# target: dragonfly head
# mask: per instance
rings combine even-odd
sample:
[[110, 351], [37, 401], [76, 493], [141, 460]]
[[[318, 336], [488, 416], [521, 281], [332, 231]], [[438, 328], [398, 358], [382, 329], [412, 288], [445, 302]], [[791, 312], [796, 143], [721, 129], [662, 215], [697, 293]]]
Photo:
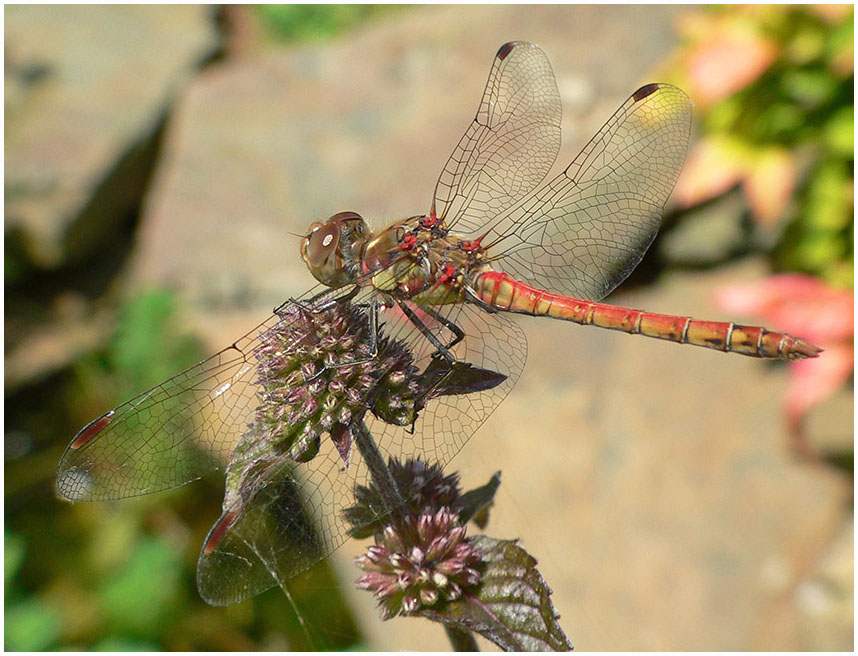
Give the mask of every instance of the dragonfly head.
[[336, 288], [346, 284], [356, 282], [365, 244], [369, 236], [369, 230], [363, 218], [355, 212], [341, 212], [332, 216], [324, 223], [312, 223], [301, 247], [301, 254], [310, 271], [318, 281], [330, 287]]

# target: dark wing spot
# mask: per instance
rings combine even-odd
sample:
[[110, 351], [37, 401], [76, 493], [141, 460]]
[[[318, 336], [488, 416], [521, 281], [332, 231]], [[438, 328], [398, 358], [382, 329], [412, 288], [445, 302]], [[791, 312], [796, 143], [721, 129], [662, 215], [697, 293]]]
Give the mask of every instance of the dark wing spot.
[[640, 101], [647, 97], [659, 89], [661, 85], [657, 83], [651, 83], [643, 86], [633, 93], [633, 97], [636, 102]]
[[215, 524], [210, 531], [206, 539], [203, 549], [204, 553], [208, 554], [212, 553], [221, 541], [232, 524], [236, 516], [234, 512], [226, 512]]
[[113, 410], [112, 410], [94, 420], [81, 429], [69, 447], [74, 450], [80, 448], [104, 429], [112, 420]]
[[497, 53], [496, 57], [501, 60], [505, 59], [515, 47], [515, 43], [509, 42], [500, 47]]

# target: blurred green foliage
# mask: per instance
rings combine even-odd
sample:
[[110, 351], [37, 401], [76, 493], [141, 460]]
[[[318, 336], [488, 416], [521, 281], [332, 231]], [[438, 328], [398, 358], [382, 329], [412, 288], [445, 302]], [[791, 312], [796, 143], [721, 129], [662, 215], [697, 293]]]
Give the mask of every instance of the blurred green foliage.
[[295, 41], [330, 38], [361, 23], [395, 11], [402, 8], [396, 5], [373, 5], [369, 4], [351, 5], [326, 4], [324, 5], [300, 4], [301, 5], [256, 5], [255, 7], [263, 24], [272, 38], [279, 41]]
[[42, 651], [51, 647], [60, 635], [60, 619], [57, 612], [52, 609], [49, 605], [38, 599], [16, 601], [6, 605], [4, 616], [4, 648], [14, 651]]
[[[180, 566], [177, 552], [162, 540], [145, 536], [133, 544], [128, 558], [113, 576], [100, 582], [98, 596], [108, 631], [126, 631], [135, 635], [156, 638], [161, 634], [179, 594]], [[152, 573], [157, 573], [157, 585], [153, 585]]]
[[120, 391], [118, 403], [131, 393], [156, 385], [171, 375], [199, 361], [205, 355], [202, 346], [192, 335], [181, 333], [176, 323], [176, 305], [172, 294], [165, 290], [157, 290], [142, 295], [132, 300], [120, 313], [118, 327], [109, 350], [106, 364], [109, 370], [118, 373], [132, 389]]
[[792, 201], [779, 224], [780, 233], [770, 253], [776, 269], [810, 273], [838, 286], [853, 286], [854, 245], [854, 71], [853, 67], [854, 17], [852, 7], [826, 8], [796, 5], [784, 6], [748, 7], [730, 5], [706, 10], [694, 35], [684, 44], [679, 60], [694, 88], [695, 67], [716, 30], [725, 39], [755, 39], [762, 59], [771, 56], [771, 62], [755, 77], [738, 90], [695, 112], [705, 137], [723, 137], [747, 152], [763, 153], [787, 151], [798, 173]]
[[4, 535], [4, 581], [5, 585], [4, 640], [5, 648], [16, 651], [39, 651], [50, 647], [60, 634], [60, 623], [56, 613], [39, 597], [27, 597], [15, 589], [14, 581], [24, 561], [26, 550], [24, 538], [10, 533], [7, 529]]

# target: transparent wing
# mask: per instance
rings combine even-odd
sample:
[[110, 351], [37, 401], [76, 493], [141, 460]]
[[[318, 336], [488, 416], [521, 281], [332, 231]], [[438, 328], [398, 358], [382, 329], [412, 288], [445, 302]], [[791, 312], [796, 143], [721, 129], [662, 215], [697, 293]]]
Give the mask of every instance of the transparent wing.
[[633, 93], [590, 141], [565, 171], [521, 203], [491, 223], [488, 235], [483, 242], [497, 266], [515, 277], [557, 293], [588, 299], [600, 299], [614, 289], [637, 265], [654, 238], [660, 224], [662, 211], [682, 168], [690, 135], [691, 104], [684, 92], [670, 84], [649, 84]]
[[60, 462], [57, 475], [57, 488], [60, 495], [73, 501], [100, 501], [142, 495], [184, 484], [222, 466], [252, 414], [256, 401], [256, 393], [253, 348], [260, 332], [274, 324], [279, 318], [275, 315], [227, 348], [109, 411], [82, 429], [67, 448]]
[[464, 233], [475, 231], [524, 197], [542, 181], [555, 161], [561, 142], [560, 126], [561, 112], [559, 93], [547, 56], [535, 45], [523, 42], [510, 42], [501, 47], [497, 52], [477, 114], [445, 165], [436, 186], [432, 209], [436, 216], [445, 220], [448, 227]]

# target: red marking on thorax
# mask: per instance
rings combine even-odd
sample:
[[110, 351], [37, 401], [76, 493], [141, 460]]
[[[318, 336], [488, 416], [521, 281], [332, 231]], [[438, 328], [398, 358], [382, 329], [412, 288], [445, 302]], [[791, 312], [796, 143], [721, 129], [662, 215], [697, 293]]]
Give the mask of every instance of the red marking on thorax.
[[461, 249], [467, 253], [471, 253], [480, 249], [481, 247], [481, 242], [484, 236], [482, 236], [472, 241], [461, 241]]
[[417, 235], [413, 233], [406, 233], [403, 237], [398, 247], [399, 251], [409, 251], [413, 249], [417, 245], [418, 241]]
[[456, 266], [448, 262], [442, 266], [441, 274], [431, 289], [436, 289], [442, 285], [451, 282], [456, 277], [458, 270]]
[[434, 209], [430, 211], [430, 215], [428, 216], [421, 217], [419, 221], [421, 227], [427, 229], [431, 229], [437, 226], [440, 222], [435, 213]]

